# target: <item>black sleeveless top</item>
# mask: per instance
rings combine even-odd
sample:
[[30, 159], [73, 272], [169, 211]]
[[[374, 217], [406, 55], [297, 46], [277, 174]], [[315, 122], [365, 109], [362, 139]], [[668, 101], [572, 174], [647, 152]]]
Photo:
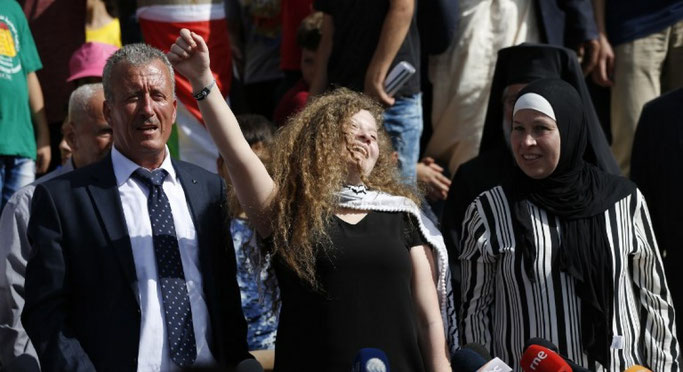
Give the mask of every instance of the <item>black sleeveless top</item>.
[[387, 354], [392, 371], [425, 371], [418, 343], [417, 316], [411, 285], [412, 265], [409, 249], [414, 246], [425, 244], [415, 224], [403, 213], [388, 213], [371, 211], [358, 224], [351, 225], [334, 216], [329, 230], [333, 248], [319, 254], [316, 268], [321, 290], [315, 291], [292, 272], [281, 259], [274, 259], [274, 265], [281, 292], [282, 305], [276, 343], [275, 371], [333, 371], [348, 372], [359, 349], [369, 347], [381, 349]]

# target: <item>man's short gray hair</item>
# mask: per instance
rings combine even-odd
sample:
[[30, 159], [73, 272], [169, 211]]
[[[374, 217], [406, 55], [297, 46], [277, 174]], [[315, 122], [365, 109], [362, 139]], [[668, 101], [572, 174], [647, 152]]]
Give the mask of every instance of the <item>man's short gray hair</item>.
[[112, 85], [117, 83], [112, 81], [112, 71], [117, 64], [124, 63], [136, 66], [140, 66], [145, 65], [155, 60], [160, 60], [168, 69], [171, 80], [171, 84], [174, 96], [175, 98], [175, 88], [174, 71], [172, 66], [164, 53], [160, 50], [143, 43], [130, 44], [125, 45], [108, 58], [103, 71], [103, 82], [105, 99], [111, 102], [114, 98], [113, 96]]
[[97, 93], [103, 90], [103, 83], [95, 83], [90, 84], [82, 85], [72, 92], [70, 96], [68, 108], [68, 115], [69, 121], [77, 125], [92, 116], [92, 109], [102, 109], [101, 107], [97, 108], [88, 107], [89, 100]]

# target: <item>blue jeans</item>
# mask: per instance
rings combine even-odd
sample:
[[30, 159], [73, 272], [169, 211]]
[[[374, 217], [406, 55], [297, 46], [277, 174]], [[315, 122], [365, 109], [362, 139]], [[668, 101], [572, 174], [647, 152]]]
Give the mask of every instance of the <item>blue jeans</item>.
[[416, 185], [416, 165], [419, 159], [420, 139], [423, 128], [422, 103], [421, 93], [417, 93], [411, 96], [396, 98], [395, 104], [385, 110], [383, 115], [384, 121], [384, 127], [390, 136], [393, 146], [398, 153], [400, 174], [404, 182], [411, 185]]
[[1, 192], [0, 207], [0, 212], [9, 199], [18, 189], [33, 182], [35, 178], [35, 163], [33, 159], [21, 157], [0, 155], [0, 188]]

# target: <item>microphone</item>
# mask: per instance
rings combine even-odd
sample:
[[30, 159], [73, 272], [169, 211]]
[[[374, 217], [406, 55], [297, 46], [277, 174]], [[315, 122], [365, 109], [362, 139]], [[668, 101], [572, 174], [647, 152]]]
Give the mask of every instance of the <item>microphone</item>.
[[572, 372], [572, 368], [564, 360], [560, 355], [545, 347], [537, 345], [530, 345], [525, 350], [520, 363], [524, 372]]
[[567, 357], [559, 353], [559, 349], [556, 345], [549, 341], [545, 339], [541, 338], [532, 338], [527, 341], [524, 349], [526, 350], [530, 345], [537, 345], [545, 347], [549, 349], [557, 354], [564, 359], [566, 363], [570, 366], [572, 372], [590, 372], [590, 370], [579, 365]]
[[651, 370], [645, 367], [638, 365], [634, 365], [625, 370], [624, 372], [652, 372]]
[[361, 348], [357, 354], [354, 360], [352, 368], [352, 372], [390, 372], [388, 359], [386, 355], [382, 350], [375, 348]]
[[451, 358], [452, 371], [465, 372], [509, 372], [513, 370], [499, 358], [492, 358], [484, 346], [476, 343], [471, 343], [463, 346], [454, 353]]
[[469, 343], [461, 347], [466, 349], [470, 349], [478, 354], [482, 357], [487, 361], [493, 359], [486, 348], [482, 345], [477, 343]]
[[[451, 358], [451, 365], [453, 371], [471, 372], [475, 372], [485, 365], [490, 358], [491, 357], [485, 359], [482, 355], [468, 346], [473, 344], [468, 344], [460, 348], [454, 352]], [[473, 345], [480, 346], [475, 344]]]
[[246, 359], [237, 364], [235, 368], [235, 372], [264, 372], [264, 370], [260, 363], [257, 360], [253, 359]]

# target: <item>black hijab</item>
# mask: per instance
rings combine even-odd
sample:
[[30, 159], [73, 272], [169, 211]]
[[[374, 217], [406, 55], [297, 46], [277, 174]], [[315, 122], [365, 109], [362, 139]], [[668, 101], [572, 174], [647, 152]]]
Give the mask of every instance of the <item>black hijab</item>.
[[[573, 71], [574, 65], [568, 62], [572, 52], [564, 48], [540, 44], [524, 44], [499, 50], [492, 83], [479, 155], [460, 166], [453, 177], [442, 216], [442, 225], [447, 246], [451, 248], [452, 267], [457, 270], [457, 248], [463, 217], [468, 206], [479, 194], [510, 178], [509, 172], [514, 163], [503, 134], [502, 125], [504, 112], [502, 100], [505, 88], [510, 84], [525, 83], [544, 78], [554, 78], [569, 79], [571, 84], [577, 84], [580, 70]], [[459, 288], [459, 275], [453, 275], [454, 288]]]
[[528, 93], [535, 93], [546, 99], [553, 108], [561, 140], [559, 163], [551, 175], [541, 180], [529, 178], [517, 166], [513, 172], [513, 184], [509, 186], [512, 193], [516, 237], [524, 258], [524, 265], [530, 280], [534, 280], [533, 269], [536, 253], [528, 206], [528, 201], [559, 217], [561, 238], [559, 242], [554, 242], [553, 247], [559, 247], [553, 265], [574, 278], [577, 286], [577, 295], [581, 298], [582, 314], [582, 341], [585, 352], [604, 366], [609, 366], [609, 351], [612, 339], [612, 326], [614, 289], [611, 246], [607, 238], [604, 212], [618, 201], [635, 191], [635, 185], [625, 179], [605, 173], [597, 167], [585, 161], [583, 156], [588, 142], [589, 134], [585, 112], [578, 92], [567, 82], [557, 79], [541, 79], [533, 82], [520, 91], [519, 98]]
[[507, 148], [501, 127], [504, 113], [501, 98], [505, 89], [508, 85], [520, 83], [529, 83], [538, 79], [551, 78], [561, 79], [571, 84], [578, 93], [586, 114], [588, 137], [588, 145], [583, 155], [585, 160], [595, 165], [602, 170], [611, 174], [620, 175], [620, 170], [612, 153], [601, 126], [589, 93], [577, 58], [574, 52], [566, 48], [540, 44], [525, 44], [501, 49], [498, 53], [498, 57], [494, 73], [480, 147], [480, 153]]
[[587, 161], [610, 173], [619, 174], [619, 169], [602, 131], [574, 51], [565, 48], [543, 44], [525, 44], [499, 49], [491, 87], [481, 143], [478, 156], [460, 166], [453, 177], [441, 219], [442, 229], [451, 261], [452, 278], [456, 301], [459, 297], [460, 280], [458, 259], [462, 225], [467, 208], [478, 195], [494, 186], [508, 183], [512, 179], [510, 174], [515, 165], [509, 147], [505, 140], [502, 128], [504, 112], [502, 100], [505, 88], [510, 84], [526, 83], [545, 78], [556, 78], [565, 80], [578, 91], [586, 111], [591, 113], [591, 123], [597, 132], [597, 136], [592, 136], [591, 145], [585, 155]]

